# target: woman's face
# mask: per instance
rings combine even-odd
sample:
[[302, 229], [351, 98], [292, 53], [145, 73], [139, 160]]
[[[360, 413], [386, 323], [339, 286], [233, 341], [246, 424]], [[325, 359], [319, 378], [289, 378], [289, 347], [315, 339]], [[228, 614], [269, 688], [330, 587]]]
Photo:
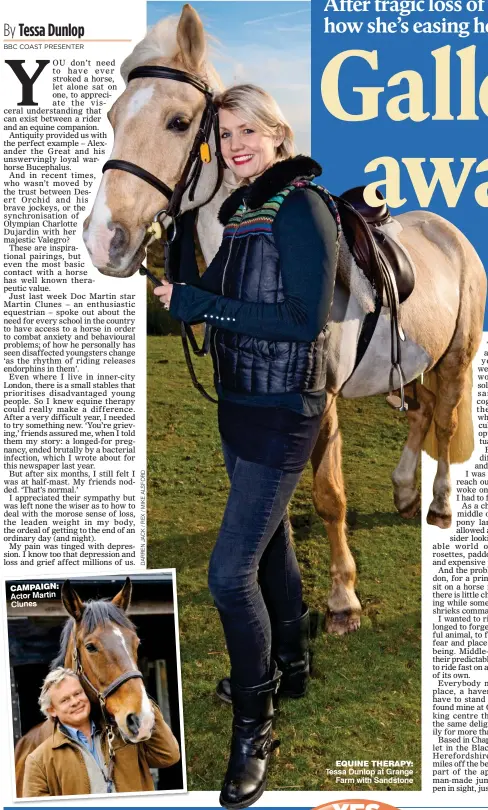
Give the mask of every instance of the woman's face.
[[244, 179], [253, 179], [261, 174], [276, 161], [276, 149], [284, 139], [257, 131], [254, 125], [247, 122], [230, 111], [223, 109], [219, 111], [219, 119], [221, 139], [221, 150], [226, 164], [237, 177]]

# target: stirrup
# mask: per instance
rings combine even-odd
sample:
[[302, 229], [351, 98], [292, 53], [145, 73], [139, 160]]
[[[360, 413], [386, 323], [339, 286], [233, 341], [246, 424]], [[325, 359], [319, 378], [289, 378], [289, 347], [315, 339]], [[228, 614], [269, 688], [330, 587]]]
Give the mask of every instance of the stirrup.
[[[395, 363], [391, 368], [389, 380], [389, 393], [386, 398], [387, 403], [394, 409], [403, 412], [407, 412], [409, 407], [405, 397], [404, 386], [404, 374], [399, 363]], [[400, 392], [400, 396], [394, 393], [394, 381], [393, 383], [394, 372], [396, 372], [398, 376], [400, 385], [399, 388]]]
[[[402, 398], [390, 391], [386, 398], [387, 403], [394, 409], [400, 411], [413, 411], [418, 410], [421, 406], [417, 396], [417, 381], [416, 379], [412, 381], [413, 389], [413, 396], [409, 396], [403, 392], [404, 407], [402, 410]], [[401, 387], [399, 391], [403, 391]], [[391, 382], [391, 375], [390, 377], [390, 384]]]

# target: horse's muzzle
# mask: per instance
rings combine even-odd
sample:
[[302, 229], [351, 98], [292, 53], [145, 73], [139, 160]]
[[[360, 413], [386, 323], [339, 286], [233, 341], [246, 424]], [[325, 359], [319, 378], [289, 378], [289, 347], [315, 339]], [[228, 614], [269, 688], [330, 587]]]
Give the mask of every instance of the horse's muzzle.
[[131, 232], [124, 224], [118, 222], [98, 223], [90, 216], [84, 222], [83, 239], [93, 265], [104, 275], [120, 278], [125, 278], [133, 275], [138, 269], [144, 257], [145, 249], [143, 243], [145, 232], [145, 226], [138, 227]]
[[114, 232], [110, 243], [109, 252], [110, 264], [116, 266], [123, 257], [129, 245], [130, 237], [126, 228], [120, 224], [116, 223], [109, 223], [109, 229], [113, 229]]
[[126, 740], [133, 744], [141, 742], [150, 738], [154, 727], [155, 717], [152, 711], [149, 713], [143, 711], [140, 713], [129, 713], [124, 719], [124, 728], [119, 728]]

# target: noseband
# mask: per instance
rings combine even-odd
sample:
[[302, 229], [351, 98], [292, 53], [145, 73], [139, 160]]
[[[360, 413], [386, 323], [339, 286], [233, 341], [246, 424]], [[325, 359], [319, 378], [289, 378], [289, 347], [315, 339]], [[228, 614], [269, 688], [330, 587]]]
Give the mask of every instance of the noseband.
[[149, 65], [137, 67], [129, 73], [127, 82], [141, 78], [162, 78], [189, 84], [204, 94], [206, 101], [200, 124], [188, 157], [179, 180], [172, 191], [169, 186], [147, 170], [129, 161], [114, 159], [107, 161], [102, 168], [102, 172], [114, 169], [128, 172], [147, 182], [167, 198], [168, 202], [165, 208], [157, 212], [153, 221], [157, 223], [162, 215], [174, 219], [180, 214], [181, 203], [184, 193], [189, 190], [189, 200], [193, 201], [203, 165], [211, 161], [209, 142], [210, 135], [213, 129], [215, 138], [216, 154], [218, 165], [218, 174], [215, 188], [205, 204], [211, 200], [218, 190], [222, 181], [223, 162], [220, 150], [220, 137], [217, 110], [213, 100], [213, 91], [203, 80], [196, 76], [173, 68]]

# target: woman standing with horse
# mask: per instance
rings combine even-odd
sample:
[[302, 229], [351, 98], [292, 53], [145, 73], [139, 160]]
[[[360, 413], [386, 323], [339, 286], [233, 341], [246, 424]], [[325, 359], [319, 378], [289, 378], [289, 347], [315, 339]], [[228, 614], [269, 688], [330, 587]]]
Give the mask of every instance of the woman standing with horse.
[[218, 684], [218, 696], [233, 703], [234, 717], [230, 759], [220, 799], [222, 805], [233, 808], [247, 807], [264, 793], [269, 758], [276, 744], [272, 739], [273, 700], [275, 693], [298, 698], [305, 694], [309, 672], [309, 615], [302, 599], [301, 577], [292, 543], [287, 507], [317, 439], [326, 400], [325, 387], [327, 324], [333, 294], [338, 250], [338, 224], [334, 205], [327, 193], [310, 183], [322, 170], [310, 157], [294, 157], [293, 134], [274, 100], [257, 86], [243, 85], [230, 88], [217, 99], [222, 155], [240, 185], [220, 209], [219, 219], [225, 227], [221, 247], [201, 279], [195, 271], [192, 285], [162, 283], [154, 292], [173, 316], [188, 323], [204, 322], [213, 326], [211, 342], [223, 452], [231, 487], [219, 535], [210, 561], [209, 584], [222, 621], [231, 663], [231, 676]]

